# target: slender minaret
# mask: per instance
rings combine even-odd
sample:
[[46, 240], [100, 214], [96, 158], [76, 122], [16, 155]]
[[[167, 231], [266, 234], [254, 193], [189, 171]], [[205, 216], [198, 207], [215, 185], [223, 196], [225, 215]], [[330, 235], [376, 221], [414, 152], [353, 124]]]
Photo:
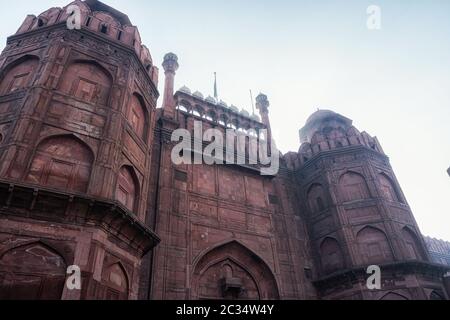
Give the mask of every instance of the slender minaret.
[[174, 97], [174, 81], [176, 73], [179, 67], [178, 61], [178, 57], [172, 53], [167, 53], [164, 58], [163, 67], [165, 71], [165, 84], [163, 102], [163, 115], [167, 118], [174, 119], [175, 115], [176, 107], [176, 103]]
[[270, 103], [267, 96], [261, 93], [256, 98], [256, 107], [259, 111], [261, 116], [262, 122], [267, 128], [267, 136], [266, 138], [270, 146], [270, 144], [272, 140], [272, 135], [270, 122], [269, 115], [269, 109]]

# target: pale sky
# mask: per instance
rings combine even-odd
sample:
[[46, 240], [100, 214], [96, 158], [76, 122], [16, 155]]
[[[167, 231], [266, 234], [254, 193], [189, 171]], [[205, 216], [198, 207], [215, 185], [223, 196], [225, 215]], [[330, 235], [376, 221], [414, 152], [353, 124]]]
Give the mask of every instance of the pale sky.
[[[277, 144], [283, 153], [299, 150], [298, 132], [310, 114], [319, 109], [331, 109], [352, 119], [357, 128], [377, 136], [390, 159], [397, 177], [423, 233], [430, 236], [450, 240], [450, 177], [445, 173], [450, 164], [450, 0], [349, 0], [345, 1], [325, 0], [192, 0], [151, 1], [145, 0], [105, 0], [104, 2], [127, 14], [133, 23], [139, 27], [143, 41], [150, 49], [156, 64], [160, 67], [164, 53], [173, 52], [179, 56], [180, 67], [176, 80], [176, 88], [186, 85], [207, 95], [213, 95], [213, 73], [218, 72], [220, 97], [225, 101], [251, 111], [249, 91], [266, 93], [271, 101], [271, 122]], [[37, 14], [53, 6], [64, 6], [70, 2], [62, 0], [17, 0], [7, 5], [3, 1], [1, 12], [0, 45], [3, 49], [7, 36], [15, 32], [27, 14]], [[366, 11], [369, 5], [379, 5], [382, 13], [382, 30], [369, 32], [366, 25], [367, 17]], [[161, 93], [163, 80], [161, 71], [160, 88]]]

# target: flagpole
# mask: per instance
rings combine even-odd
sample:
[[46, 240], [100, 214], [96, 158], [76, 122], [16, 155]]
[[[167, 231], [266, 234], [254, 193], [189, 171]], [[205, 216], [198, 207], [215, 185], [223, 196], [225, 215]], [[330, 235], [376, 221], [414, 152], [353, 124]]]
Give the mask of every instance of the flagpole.
[[250, 90], [250, 95], [252, 107], [253, 115], [255, 115], [255, 108], [253, 96], [252, 90]]
[[217, 80], [217, 74], [215, 71], [214, 73], [215, 80], [214, 85], [214, 96], [218, 103], [218, 95]]

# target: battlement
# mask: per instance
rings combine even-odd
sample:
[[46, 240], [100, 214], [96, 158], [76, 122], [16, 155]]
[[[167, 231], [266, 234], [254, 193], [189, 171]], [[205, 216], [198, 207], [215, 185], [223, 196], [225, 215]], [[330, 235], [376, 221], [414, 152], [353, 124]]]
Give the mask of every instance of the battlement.
[[37, 16], [29, 14], [16, 33], [18, 35], [50, 26], [66, 22], [69, 17], [68, 8], [75, 5], [80, 9], [81, 15], [81, 28], [84, 30], [89, 30], [97, 33], [120, 44], [133, 48], [145, 68], [152, 78], [158, 74], [158, 69], [153, 64], [153, 60], [149, 50], [146, 46], [142, 44], [141, 37], [138, 28], [132, 24], [127, 15], [120, 12], [97, 0], [89, 0], [83, 1], [77, 0], [62, 8], [57, 7], [51, 8], [42, 13]]
[[247, 111], [243, 109], [241, 110], [237, 107], [233, 105], [230, 106], [226, 103], [222, 101], [218, 102], [215, 98], [211, 97], [204, 98], [203, 94], [198, 91], [193, 93], [188, 87], [184, 86], [174, 94], [177, 106], [177, 110], [194, 117], [211, 122], [212, 123], [227, 128], [236, 130], [239, 132], [247, 132], [253, 129], [257, 132], [262, 129], [266, 129], [259, 116], [255, 114], [252, 115]]

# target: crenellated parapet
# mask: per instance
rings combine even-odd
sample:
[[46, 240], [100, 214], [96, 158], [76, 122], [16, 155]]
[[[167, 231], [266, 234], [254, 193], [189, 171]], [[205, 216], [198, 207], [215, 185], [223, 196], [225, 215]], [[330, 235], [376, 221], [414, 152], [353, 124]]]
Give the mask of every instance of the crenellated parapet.
[[233, 105], [229, 105], [223, 101], [218, 102], [215, 98], [211, 97], [204, 98], [203, 94], [197, 91], [193, 93], [188, 87], [184, 86], [175, 93], [175, 100], [177, 105], [176, 109], [189, 118], [195, 118], [201, 121], [205, 121], [211, 125], [221, 127], [225, 129], [233, 129], [239, 132], [244, 133], [259, 132], [259, 130], [267, 128], [261, 121], [259, 116], [255, 114], [251, 115], [248, 111], [239, 108]]
[[290, 153], [285, 158], [289, 166], [293, 169], [297, 169], [305, 165], [312, 159], [324, 152], [331, 151], [338, 151], [346, 147], [365, 147], [385, 158], [384, 152], [377, 138], [372, 136], [366, 132], [361, 132], [353, 125], [353, 121], [343, 116], [332, 111], [324, 110], [319, 110], [308, 119], [305, 125], [300, 131], [300, 137], [301, 145], [298, 153]]
[[76, 6], [80, 9], [81, 17], [81, 29], [94, 32], [101, 36], [113, 41], [117, 44], [126, 46], [134, 50], [140, 61], [155, 83], [157, 83], [158, 75], [158, 68], [154, 66], [153, 60], [149, 50], [146, 46], [142, 44], [141, 37], [138, 28], [132, 24], [127, 15], [120, 12], [97, 0], [89, 0], [83, 1], [77, 0], [62, 8], [55, 7], [47, 10], [37, 16], [33, 15], [28, 15], [16, 33], [18, 35], [47, 28], [54, 25], [67, 23], [71, 10], [67, 10], [72, 6]]

